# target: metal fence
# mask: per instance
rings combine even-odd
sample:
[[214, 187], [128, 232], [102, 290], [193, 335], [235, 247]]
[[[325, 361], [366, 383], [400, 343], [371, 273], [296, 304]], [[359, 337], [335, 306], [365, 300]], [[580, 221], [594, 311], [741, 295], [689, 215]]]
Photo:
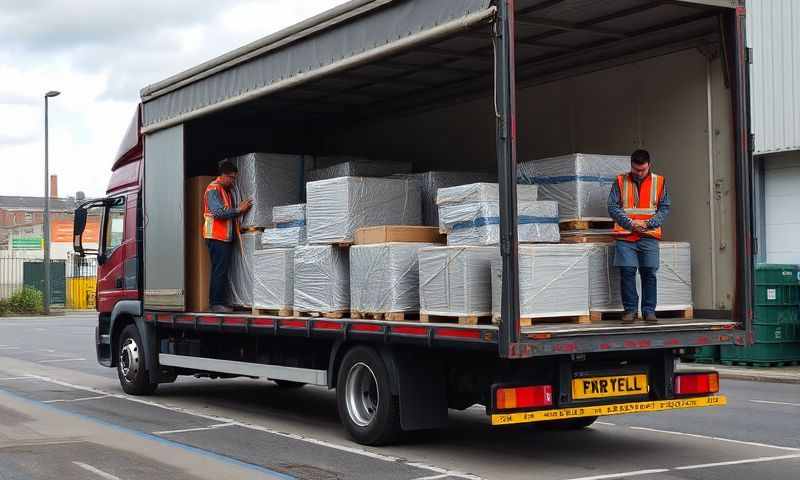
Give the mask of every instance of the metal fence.
[[[68, 309], [95, 309], [97, 263], [95, 258], [91, 257], [83, 258], [70, 254], [66, 260], [51, 260], [50, 274], [51, 292], [50, 298], [52, 305], [62, 306]], [[1, 256], [0, 261], [0, 299], [7, 299], [20, 291], [27, 286], [43, 291], [44, 277], [44, 267], [42, 258], [22, 256]]]

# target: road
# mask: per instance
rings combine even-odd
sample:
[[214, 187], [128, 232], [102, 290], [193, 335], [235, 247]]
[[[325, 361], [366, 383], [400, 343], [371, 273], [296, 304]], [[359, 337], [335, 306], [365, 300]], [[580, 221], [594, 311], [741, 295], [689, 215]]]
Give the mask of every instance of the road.
[[658, 479], [728, 479], [732, 478], [797, 479], [800, 465], [800, 385], [723, 380], [722, 389], [730, 398], [726, 408], [603, 418], [588, 430], [577, 432], [546, 432], [529, 425], [492, 428], [480, 407], [451, 413], [451, 427], [444, 431], [417, 433], [398, 446], [366, 449], [348, 440], [338, 422], [334, 392], [316, 387], [285, 391], [268, 382], [253, 380], [217, 380], [181, 378], [174, 384], [162, 385], [155, 397], [131, 397], [122, 393], [113, 370], [95, 364], [92, 315], [70, 315], [62, 318], [0, 318], [0, 479], [108, 479], [132, 480], [161, 477], [173, 479], [238, 478], [363, 479], [514, 479], [601, 480], [617, 478]]

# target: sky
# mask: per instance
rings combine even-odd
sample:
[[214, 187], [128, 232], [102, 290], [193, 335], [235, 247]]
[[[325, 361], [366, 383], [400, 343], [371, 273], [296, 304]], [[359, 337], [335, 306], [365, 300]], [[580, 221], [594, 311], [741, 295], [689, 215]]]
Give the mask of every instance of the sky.
[[137, 0], [133, 2], [118, 0], [0, 0], [0, 159], [3, 169], [0, 179], [0, 195], [43, 196], [44, 189], [44, 93], [51, 90], [62, 91], [61, 95], [49, 100], [49, 172], [58, 175], [59, 197], [74, 196], [78, 190], [90, 197], [104, 195], [114, 157], [138, 102], [141, 88], [340, 4], [346, 0]]

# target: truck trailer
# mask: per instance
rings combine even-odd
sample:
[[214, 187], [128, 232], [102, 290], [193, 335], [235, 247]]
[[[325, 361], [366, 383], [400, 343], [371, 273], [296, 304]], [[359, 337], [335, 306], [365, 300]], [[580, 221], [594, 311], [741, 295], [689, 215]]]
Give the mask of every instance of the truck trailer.
[[[405, 431], [446, 427], [448, 410], [483, 405], [493, 426], [532, 422], [548, 428], [581, 429], [601, 416], [725, 405], [716, 372], [676, 369], [678, 356], [697, 347], [747, 344], [750, 339], [754, 258], [752, 166], [744, 3], [736, 0], [355, 0], [147, 87], [115, 159], [106, 196], [86, 203], [75, 210], [75, 252], [98, 257], [96, 350], [99, 363], [116, 369], [124, 392], [145, 396], [181, 375], [259, 377], [289, 389], [307, 384], [335, 389], [341, 420], [352, 439], [367, 445], [389, 444]], [[194, 271], [188, 257], [186, 184], [193, 177], [215, 174], [219, 160], [249, 152], [301, 154], [310, 168], [322, 156], [351, 155], [413, 163], [415, 171], [496, 171], [499, 183], [502, 316], [498, 324], [483, 325], [209, 312], [189, 308], [186, 293]], [[623, 324], [618, 321], [521, 325], [516, 205], [517, 162], [575, 152], [626, 154], [643, 147], [653, 154], [655, 171], [666, 176], [673, 202], [664, 240], [691, 242], [694, 319], [663, 319], [657, 324]], [[88, 215], [101, 215], [102, 225], [98, 251], [84, 250], [81, 238]]]

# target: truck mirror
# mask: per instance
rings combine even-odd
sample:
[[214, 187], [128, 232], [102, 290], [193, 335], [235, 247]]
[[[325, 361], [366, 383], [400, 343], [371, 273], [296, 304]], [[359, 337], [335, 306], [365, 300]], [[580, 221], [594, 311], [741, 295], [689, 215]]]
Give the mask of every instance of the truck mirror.
[[74, 214], [73, 237], [73, 250], [81, 256], [86, 256], [82, 245], [82, 236], [85, 229], [88, 214], [86, 209], [80, 207], [75, 210]]

